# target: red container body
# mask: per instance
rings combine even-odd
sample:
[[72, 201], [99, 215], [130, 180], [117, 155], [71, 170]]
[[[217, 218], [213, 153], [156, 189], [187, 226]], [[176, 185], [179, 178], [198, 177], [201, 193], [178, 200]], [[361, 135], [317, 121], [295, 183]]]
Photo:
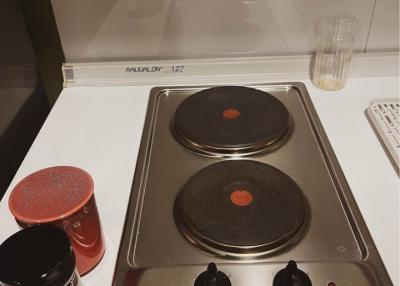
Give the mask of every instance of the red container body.
[[26, 177], [17, 184], [11, 194], [9, 200], [9, 207], [18, 224], [24, 227], [40, 224], [49, 223], [53, 224], [65, 230], [68, 235], [76, 257], [76, 265], [79, 273], [82, 275], [88, 272], [92, 269], [99, 263], [105, 252], [105, 248], [104, 239], [94, 195], [94, 185], [92, 177], [85, 171], [79, 168], [68, 166], [58, 166], [40, 170]]

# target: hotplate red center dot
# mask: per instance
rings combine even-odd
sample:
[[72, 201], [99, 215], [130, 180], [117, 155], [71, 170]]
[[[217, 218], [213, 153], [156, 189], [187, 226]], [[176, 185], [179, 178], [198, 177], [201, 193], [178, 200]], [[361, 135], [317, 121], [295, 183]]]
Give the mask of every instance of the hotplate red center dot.
[[243, 207], [251, 204], [253, 200], [253, 195], [249, 192], [246, 190], [242, 190], [238, 189], [240, 190], [235, 190], [231, 193], [230, 198], [231, 202], [235, 205]]
[[239, 117], [240, 115], [240, 111], [236, 109], [232, 108], [228, 109], [225, 109], [222, 114], [224, 118], [229, 119], [235, 119]]

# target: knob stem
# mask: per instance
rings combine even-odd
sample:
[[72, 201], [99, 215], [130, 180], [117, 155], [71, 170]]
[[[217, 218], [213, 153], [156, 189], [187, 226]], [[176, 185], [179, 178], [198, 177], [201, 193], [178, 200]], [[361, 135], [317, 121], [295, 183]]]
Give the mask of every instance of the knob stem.
[[297, 265], [295, 261], [291, 260], [292, 261], [289, 261], [286, 267], [278, 272], [275, 276], [273, 282], [273, 286], [312, 286], [312, 283], [308, 275], [297, 267]]
[[197, 277], [195, 281], [194, 286], [231, 286], [231, 283], [227, 275], [220, 271], [219, 272], [215, 263], [210, 263], [207, 268], [207, 270], [203, 272]]

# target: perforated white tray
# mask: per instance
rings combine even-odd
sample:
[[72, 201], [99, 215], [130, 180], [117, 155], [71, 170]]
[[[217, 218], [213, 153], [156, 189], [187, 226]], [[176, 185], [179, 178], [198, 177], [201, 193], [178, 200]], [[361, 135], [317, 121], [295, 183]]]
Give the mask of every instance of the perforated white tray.
[[368, 108], [368, 115], [374, 125], [376, 130], [380, 137], [388, 152], [397, 166], [398, 171], [400, 168], [400, 103], [399, 98], [390, 98], [377, 100], [371, 102]]

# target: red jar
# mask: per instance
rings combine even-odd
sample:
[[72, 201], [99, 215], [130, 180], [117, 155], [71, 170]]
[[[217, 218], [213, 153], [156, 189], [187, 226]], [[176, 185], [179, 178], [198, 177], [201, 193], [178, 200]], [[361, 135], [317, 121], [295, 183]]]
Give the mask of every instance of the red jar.
[[11, 194], [9, 200], [9, 208], [19, 225], [23, 227], [40, 224], [50, 223], [64, 229], [68, 235], [76, 257], [76, 264], [78, 271], [81, 275], [86, 273], [95, 267], [104, 255], [105, 249], [104, 241], [98, 213], [94, 196], [94, 185], [92, 177], [85, 171], [79, 168], [68, 166], [57, 166], [40, 170], [26, 177], [16, 185]]

